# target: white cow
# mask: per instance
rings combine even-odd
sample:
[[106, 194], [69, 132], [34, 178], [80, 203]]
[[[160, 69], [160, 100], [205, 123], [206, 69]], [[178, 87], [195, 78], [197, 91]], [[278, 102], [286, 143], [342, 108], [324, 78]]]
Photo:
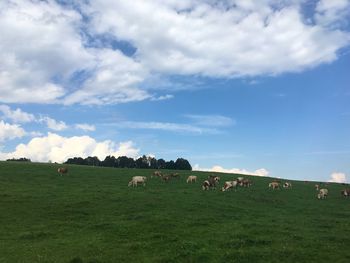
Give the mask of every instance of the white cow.
[[132, 176], [132, 180], [128, 183], [128, 186], [132, 186], [131, 185], [134, 187], [137, 187], [138, 184], [143, 184], [144, 187], [147, 179], [147, 177], [143, 176], [134, 176], [133, 178]]
[[186, 181], [187, 183], [191, 182], [189, 183], [196, 182], [197, 178], [197, 176], [190, 175], [190, 177], [189, 175]]
[[224, 185], [221, 190], [224, 191], [231, 189], [236, 188], [238, 183], [237, 180], [233, 180], [235, 181], [226, 181], [224, 184]]
[[328, 193], [328, 189], [327, 189], [324, 188], [320, 189], [319, 193], [317, 197], [319, 198], [317, 199], [325, 199], [327, 197]]

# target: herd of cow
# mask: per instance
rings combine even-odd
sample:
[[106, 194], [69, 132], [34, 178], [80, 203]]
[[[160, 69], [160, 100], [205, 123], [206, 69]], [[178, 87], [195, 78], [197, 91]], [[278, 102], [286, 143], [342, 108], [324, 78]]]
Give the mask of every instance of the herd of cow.
[[[239, 178], [230, 181], [226, 181], [221, 189], [223, 192], [231, 189], [235, 189], [239, 186], [244, 187], [249, 187], [253, 184], [251, 180], [243, 177], [237, 177]], [[220, 177], [215, 175], [209, 175], [207, 179], [202, 183], [202, 189], [205, 190], [216, 189], [216, 188], [220, 181]], [[168, 182], [172, 179], [180, 179], [180, 173], [163, 174], [159, 171], [155, 171], [151, 176], [151, 178], [155, 177], [159, 178], [165, 182]], [[128, 186], [136, 187], [139, 185], [145, 186], [146, 184], [147, 177], [143, 176], [133, 176], [131, 180], [128, 184]], [[275, 180], [267, 185], [273, 190], [280, 189], [281, 185], [285, 188], [290, 189], [292, 188], [292, 184], [289, 182], [284, 182], [282, 185], [279, 180]], [[315, 188], [318, 192], [317, 197], [319, 199], [325, 199], [328, 195], [328, 189], [324, 188], [320, 188], [320, 185], [316, 183]], [[186, 181], [188, 183], [197, 183], [197, 176], [189, 175]], [[58, 172], [61, 176], [68, 173], [68, 169], [66, 167], [58, 168]], [[341, 195], [344, 197], [350, 197], [350, 188], [341, 191]]]

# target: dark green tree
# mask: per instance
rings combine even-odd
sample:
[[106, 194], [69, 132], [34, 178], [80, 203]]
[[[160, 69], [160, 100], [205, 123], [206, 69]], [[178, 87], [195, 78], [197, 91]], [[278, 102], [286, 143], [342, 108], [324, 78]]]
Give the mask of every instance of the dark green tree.
[[178, 158], [175, 163], [176, 168], [174, 169], [181, 170], [192, 170], [192, 168], [190, 164], [187, 159], [182, 158]]

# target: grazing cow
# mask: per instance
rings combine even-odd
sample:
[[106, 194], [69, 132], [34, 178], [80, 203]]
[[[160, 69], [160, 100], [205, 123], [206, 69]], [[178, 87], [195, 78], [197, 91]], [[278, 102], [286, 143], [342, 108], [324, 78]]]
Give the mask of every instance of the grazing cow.
[[162, 175], [162, 177], [161, 177], [164, 182], [167, 182], [171, 180], [172, 176], [170, 175]]
[[286, 182], [283, 184], [283, 188], [292, 188], [292, 184], [290, 182]]
[[270, 183], [269, 184], [269, 188], [272, 188], [273, 190], [276, 189], [280, 189], [279, 183], [277, 182], [272, 182]]
[[349, 197], [350, 195], [350, 189], [345, 189], [341, 191], [341, 195], [344, 197]]
[[132, 186], [131, 185], [134, 187], [137, 187], [138, 184], [143, 184], [143, 186], [145, 186], [147, 178], [148, 177], [142, 176], [135, 176], [131, 178], [133, 179], [128, 183], [128, 186]]
[[209, 179], [204, 181], [202, 185], [202, 189], [205, 190], [209, 190], [210, 188], [214, 189], [216, 188], [216, 184], [219, 182], [220, 178], [221, 177], [215, 176], [210, 176]]
[[151, 174], [151, 178], [156, 177], [162, 177], [162, 175], [161, 171], [154, 171], [152, 175]]
[[244, 177], [239, 177], [235, 180], [237, 181], [238, 185], [242, 186], [243, 184]]
[[315, 184], [315, 190], [318, 191], [319, 191], [320, 187], [320, 185], [319, 184]]
[[320, 189], [318, 194], [317, 197], [319, 199], [325, 199], [328, 195], [328, 189], [323, 188], [321, 189]]
[[193, 176], [192, 175], [188, 176], [188, 177], [186, 181], [187, 183], [191, 182], [189, 183], [196, 182], [197, 178], [197, 176]]
[[230, 189], [236, 188], [238, 183], [237, 180], [233, 180], [235, 181], [227, 181], [225, 182], [223, 187], [222, 187], [221, 191], [226, 191]]
[[249, 179], [245, 179], [241, 182], [241, 186], [244, 187], [249, 187], [253, 184], [252, 183]]
[[68, 168], [66, 167], [59, 167], [61, 168], [57, 168], [59, 169], [57, 170], [60, 175], [62, 176], [63, 174], [67, 174], [68, 172]]
[[172, 173], [169, 175], [173, 178], [175, 178], [179, 179], [180, 178], [180, 174], [178, 173]]

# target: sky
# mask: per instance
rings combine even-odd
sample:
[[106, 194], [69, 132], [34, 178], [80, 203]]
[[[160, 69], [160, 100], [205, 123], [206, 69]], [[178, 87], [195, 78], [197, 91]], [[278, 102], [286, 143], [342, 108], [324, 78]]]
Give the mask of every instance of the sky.
[[186, 1], [164, 0], [138, 0], [132, 1], [110, 0], [1, 0], [0, 8], [0, 160], [24, 157], [40, 162], [63, 162], [71, 157], [97, 156], [102, 160], [108, 155], [134, 157], [149, 155], [168, 160], [175, 160], [180, 157], [188, 159], [195, 170], [243, 173], [300, 180], [350, 182], [350, 0], [220, 0], [190, 0]]

